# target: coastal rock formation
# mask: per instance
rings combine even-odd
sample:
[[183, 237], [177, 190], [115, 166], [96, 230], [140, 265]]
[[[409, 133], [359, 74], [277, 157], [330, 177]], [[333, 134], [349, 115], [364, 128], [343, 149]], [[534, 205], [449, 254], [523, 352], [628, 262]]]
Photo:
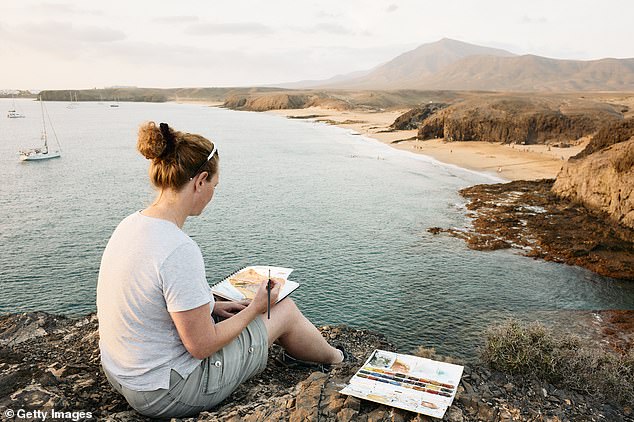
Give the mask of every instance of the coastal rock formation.
[[420, 124], [421, 123], [430, 116], [440, 110], [449, 106], [445, 103], [433, 103], [433, 102], [420, 107], [415, 108], [398, 117], [390, 126], [391, 129], [396, 130], [411, 130], [418, 129]]
[[527, 256], [584, 267], [599, 274], [620, 279], [634, 281], [634, 230], [610, 221], [606, 216], [591, 212], [578, 202], [556, 196], [552, 191], [553, 180], [517, 181], [501, 184], [478, 185], [463, 189], [459, 193], [471, 201], [466, 205], [470, 216], [474, 218], [473, 225], [465, 230], [434, 228], [428, 230], [433, 233], [446, 232], [464, 239], [470, 248], [480, 250], [492, 250], [506, 248], [518, 248]]
[[622, 120], [622, 113], [614, 106], [603, 103], [543, 96], [538, 98], [527, 96], [488, 96], [481, 98], [473, 98], [457, 103], [426, 118], [419, 127], [418, 139], [443, 138], [447, 141], [484, 141], [508, 144], [566, 144], [593, 133], [605, 122]]
[[580, 202], [590, 209], [605, 213], [616, 222], [634, 229], [634, 117], [623, 122], [608, 125], [600, 131], [579, 155], [565, 164], [557, 177], [553, 190], [559, 196]]
[[310, 94], [298, 93], [291, 93], [279, 92], [281, 93], [257, 94], [238, 94], [229, 96], [226, 98], [223, 106], [231, 109], [253, 111], [262, 111], [284, 109], [300, 109], [310, 107], [320, 107], [341, 110], [346, 110], [353, 107], [345, 100], [337, 98], [323, 93], [314, 93]]
[[[6, 420], [26, 420], [18, 417], [7, 417], [6, 410], [57, 411], [77, 420], [150, 421], [129, 407], [123, 398], [110, 387], [99, 365], [97, 319], [95, 314], [73, 319], [38, 312], [0, 316], [0, 412]], [[279, 367], [271, 358], [266, 370], [240, 387], [226, 400], [211, 411], [203, 412], [196, 418], [183, 419], [187, 421], [253, 421], [276, 420], [299, 421], [311, 420], [334, 421], [433, 421], [409, 412], [339, 394], [338, 392], [361, 364], [347, 364], [327, 374], [312, 372], [308, 369]], [[633, 410], [600, 403], [593, 397], [561, 389], [547, 383], [492, 371], [481, 363], [467, 363], [453, 406], [448, 411], [444, 420], [457, 422], [482, 420], [493, 421], [526, 420], [554, 421], [569, 420], [599, 420], [602, 414], [610, 420], [625, 420], [632, 415]], [[364, 359], [376, 348], [395, 350], [382, 335], [365, 330], [357, 330], [342, 326], [321, 327], [322, 334], [332, 342], [343, 343], [354, 355]], [[442, 359], [429, 350], [424, 350], [425, 357]], [[274, 346], [271, 357], [278, 351]]]
[[448, 103], [467, 94], [448, 91], [424, 91], [408, 90], [386, 91], [345, 91], [287, 90], [266, 91], [259, 89], [235, 89], [226, 93], [224, 107], [244, 111], [264, 111], [278, 109], [301, 109], [311, 107], [318, 107], [335, 110], [348, 110], [353, 109], [368, 112], [383, 111], [387, 109], [398, 109], [411, 108], [432, 102]]

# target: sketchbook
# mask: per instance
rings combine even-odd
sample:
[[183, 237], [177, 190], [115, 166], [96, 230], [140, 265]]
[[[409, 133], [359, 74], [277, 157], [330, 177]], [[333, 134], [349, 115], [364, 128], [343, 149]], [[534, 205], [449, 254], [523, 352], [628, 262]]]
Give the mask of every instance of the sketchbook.
[[380, 350], [375, 350], [370, 357], [351, 379], [341, 393], [437, 418], [443, 418], [447, 409], [452, 403], [463, 372], [463, 366], [437, 361], [419, 357]]
[[282, 284], [276, 303], [283, 299], [299, 287], [298, 283], [288, 279], [289, 276], [293, 269], [281, 267], [267, 266], [250, 266], [243, 268], [211, 287], [211, 290], [213, 294], [225, 299], [234, 301], [251, 300], [254, 298], [262, 282], [266, 282], [269, 276], [269, 269], [271, 279], [278, 281]]

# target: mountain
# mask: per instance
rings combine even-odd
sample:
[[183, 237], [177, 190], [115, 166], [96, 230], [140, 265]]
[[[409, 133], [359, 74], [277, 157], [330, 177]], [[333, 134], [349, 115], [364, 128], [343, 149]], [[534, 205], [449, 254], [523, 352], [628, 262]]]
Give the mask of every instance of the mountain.
[[445, 38], [437, 42], [422, 45], [411, 51], [401, 54], [394, 59], [373, 69], [366, 75], [320, 86], [330, 88], [369, 89], [416, 88], [420, 81], [432, 76], [448, 65], [469, 56], [480, 55], [509, 57], [514, 55], [504, 50], [484, 47]]
[[588, 61], [552, 59], [533, 55], [524, 55], [513, 57], [472, 56], [457, 61], [447, 66], [440, 72], [428, 78], [419, 80], [416, 88], [433, 89], [515, 91], [630, 91], [634, 89], [634, 59], [605, 59]]
[[307, 80], [305, 86], [301, 83], [292, 84], [294, 88], [351, 89], [412, 89], [435, 90], [480, 90], [505, 91], [634, 91], [634, 59], [617, 59], [609, 58], [591, 61], [554, 59], [533, 55], [516, 55], [505, 50], [490, 48], [445, 38], [436, 42], [422, 45], [362, 74], [357, 73], [339, 76], [321, 82]]

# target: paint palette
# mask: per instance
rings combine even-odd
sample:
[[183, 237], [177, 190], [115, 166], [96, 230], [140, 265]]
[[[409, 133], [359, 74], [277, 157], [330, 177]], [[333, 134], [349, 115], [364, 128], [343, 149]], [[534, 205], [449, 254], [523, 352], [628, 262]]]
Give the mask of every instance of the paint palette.
[[362, 367], [351, 379], [349, 383], [341, 392], [342, 393], [442, 419], [446, 410], [452, 404], [463, 370], [462, 366], [432, 360], [418, 357], [379, 350], [375, 350]]

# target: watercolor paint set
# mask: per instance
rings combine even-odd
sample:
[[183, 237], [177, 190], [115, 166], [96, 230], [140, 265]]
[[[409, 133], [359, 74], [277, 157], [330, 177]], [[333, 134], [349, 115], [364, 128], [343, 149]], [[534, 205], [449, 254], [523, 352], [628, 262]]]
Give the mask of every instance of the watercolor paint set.
[[453, 401], [464, 369], [462, 366], [432, 360], [411, 355], [401, 354], [380, 350], [375, 350], [364, 364], [350, 380], [341, 393], [438, 418], [442, 418], [447, 409]]

